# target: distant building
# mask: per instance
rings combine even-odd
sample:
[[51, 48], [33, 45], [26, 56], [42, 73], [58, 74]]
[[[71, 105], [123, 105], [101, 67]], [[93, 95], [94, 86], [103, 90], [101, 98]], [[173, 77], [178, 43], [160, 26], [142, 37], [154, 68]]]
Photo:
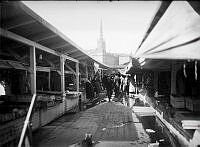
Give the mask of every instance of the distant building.
[[131, 55], [129, 54], [118, 54], [119, 56], [119, 65], [122, 65], [130, 61]]
[[98, 61], [110, 66], [115, 66], [123, 64], [129, 61], [130, 57], [130, 55], [128, 54], [111, 53], [106, 52], [106, 45], [105, 41], [103, 37], [103, 29], [102, 22], [101, 20], [100, 29], [100, 36], [97, 42], [97, 48], [93, 50], [93, 49], [88, 51], [89, 54]]
[[106, 53], [104, 56], [104, 62], [106, 65], [113, 66], [119, 65], [119, 56], [117, 54], [113, 53]]

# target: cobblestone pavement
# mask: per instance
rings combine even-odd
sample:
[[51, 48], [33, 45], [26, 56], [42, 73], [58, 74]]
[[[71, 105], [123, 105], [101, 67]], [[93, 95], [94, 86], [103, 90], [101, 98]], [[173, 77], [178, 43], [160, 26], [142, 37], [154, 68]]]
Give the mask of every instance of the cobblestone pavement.
[[65, 147], [72, 144], [79, 142], [84, 139], [86, 133], [91, 133], [93, 137], [93, 140], [98, 141], [129, 141], [136, 142], [139, 144], [145, 144], [150, 141], [149, 137], [145, 132], [142, 125], [134, 113], [132, 113], [131, 109], [117, 102], [107, 102], [98, 105], [85, 111], [79, 113], [73, 114], [67, 114], [63, 116], [55, 121], [43, 127], [37, 131], [33, 133], [33, 138], [34, 146], [39, 146], [43, 147], [48, 146], [48, 147], [53, 146]]

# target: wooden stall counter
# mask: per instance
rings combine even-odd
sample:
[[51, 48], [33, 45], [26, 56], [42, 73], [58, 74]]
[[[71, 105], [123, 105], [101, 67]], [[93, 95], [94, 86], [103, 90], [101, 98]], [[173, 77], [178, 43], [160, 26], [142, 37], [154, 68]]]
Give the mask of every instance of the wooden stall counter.
[[65, 104], [65, 112], [69, 111], [73, 109], [77, 110], [76, 109], [78, 108], [79, 103], [79, 99], [80, 97], [82, 101], [82, 92], [71, 91], [67, 91], [66, 93]]

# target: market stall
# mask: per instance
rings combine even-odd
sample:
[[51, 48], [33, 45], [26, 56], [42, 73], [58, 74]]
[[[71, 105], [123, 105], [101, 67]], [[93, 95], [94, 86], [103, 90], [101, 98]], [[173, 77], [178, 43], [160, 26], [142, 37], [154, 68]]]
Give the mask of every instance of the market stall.
[[[16, 146], [15, 140], [18, 142], [21, 132], [22, 142], [24, 135], [22, 129], [26, 131], [27, 123], [32, 124], [32, 129], [34, 130], [50, 122], [59, 117], [68, 111], [78, 106], [78, 101], [81, 94], [79, 91], [80, 81], [79, 62], [86, 61], [94, 62], [94, 60], [89, 56], [79, 47], [64, 35], [21, 2], [3, 2], [1, 5], [1, 20], [2, 24], [0, 30], [1, 41], [0, 48], [0, 83], [5, 91], [5, 95], [0, 96], [0, 142], [0, 146], [8, 144], [11, 142]], [[25, 117], [27, 120], [24, 124]], [[92, 64], [88, 66], [93, 66]]]
[[[134, 57], [138, 59], [143, 58], [142, 68], [154, 69], [154, 80], [150, 83], [153, 83], [155, 89], [165, 94], [161, 98], [159, 93], [155, 93], [155, 95], [145, 96], [149, 99], [153, 99], [155, 100], [153, 105], [163, 114], [164, 121], [169, 123], [178, 130], [175, 130], [189, 140], [193, 137], [194, 130], [197, 129], [196, 124], [191, 121], [200, 121], [199, 113], [200, 83], [200, 65], [200, 25], [200, 5], [199, 1], [171, 1], [169, 2], [162, 2], [160, 7], [154, 17], [140, 45], [136, 51]], [[168, 97], [169, 101], [162, 102], [166, 94], [171, 94]], [[185, 127], [185, 125], [190, 125], [190, 130], [184, 130], [189, 128]], [[161, 81], [165, 81], [165, 84], [161, 85]], [[160, 90], [166, 90], [166, 93]], [[193, 120], [188, 122], [184, 120]], [[162, 105], [162, 109], [158, 108]]]

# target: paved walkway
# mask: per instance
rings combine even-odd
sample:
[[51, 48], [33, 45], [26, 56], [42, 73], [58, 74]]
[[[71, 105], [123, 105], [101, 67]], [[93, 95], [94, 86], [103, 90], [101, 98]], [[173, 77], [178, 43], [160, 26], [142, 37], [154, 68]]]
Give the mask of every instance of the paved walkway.
[[149, 136], [145, 132], [140, 122], [134, 113], [132, 113], [131, 109], [122, 105], [118, 102], [107, 102], [98, 105], [85, 111], [75, 114], [69, 114], [65, 115], [57, 120], [46, 126], [41, 128], [33, 134], [33, 138], [34, 146], [48, 147], [53, 146], [60, 146], [58, 147], [67, 146], [79, 142], [84, 139], [86, 133], [91, 133], [93, 136], [93, 140], [98, 141], [129, 141], [136, 142], [139, 144], [145, 144], [150, 141]]

